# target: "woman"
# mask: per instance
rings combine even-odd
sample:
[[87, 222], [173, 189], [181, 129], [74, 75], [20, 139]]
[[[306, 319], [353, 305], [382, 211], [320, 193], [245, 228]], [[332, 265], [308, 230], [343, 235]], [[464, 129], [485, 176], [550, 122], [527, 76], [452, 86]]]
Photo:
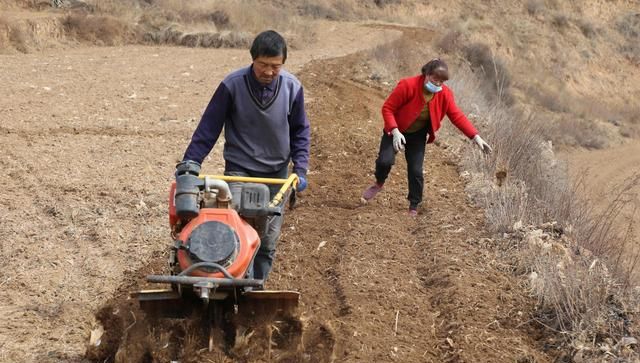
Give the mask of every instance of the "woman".
[[363, 199], [368, 202], [382, 189], [395, 161], [395, 154], [399, 151], [404, 151], [407, 163], [408, 185], [409, 215], [413, 217], [417, 216], [417, 209], [422, 200], [423, 188], [423, 166], [426, 144], [434, 142], [436, 133], [440, 128], [442, 119], [446, 115], [457, 128], [476, 143], [486, 154], [492, 151], [491, 147], [479, 136], [478, 132], [455, 103], [452, 91], [443, 83], [449, 79], [448, 65], [443, 61], [436, 57], [423, 66], [421, 75], [402, 79], [386, 100], [382, 108], [382, 114], [384, 121], [384, 131], [381, 139], [379, 153], [376, 161], [375, 182], [363, 192]]

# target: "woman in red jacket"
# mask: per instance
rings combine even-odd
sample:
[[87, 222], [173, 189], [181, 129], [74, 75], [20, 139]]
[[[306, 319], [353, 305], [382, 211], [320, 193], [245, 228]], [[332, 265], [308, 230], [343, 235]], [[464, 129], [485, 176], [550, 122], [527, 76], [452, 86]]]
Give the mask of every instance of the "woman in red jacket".
[[448, 67], [445, 62], [437, 58], [430, 61], [422, 67], [422, 74], [414, 77], [402, 79], [386, 100], [382, 108], [382, 113], [384, 121], [384, 130], [381, 140], [379, 152], [376, 162], [375, 183], [366, 189], [363, 194], [363, 199], [367, 201], [372, 199], [382, 189], [385, 182], [395, 161], [395, 154], [399, 151], [404, 151], [407, 164], [407, 168], [409, 191], [408, 195], [410, 216], [416, 216], [418, 206], [422, 200], [423, 186], [423, 166], [426, 144], [434, 142], [436, 133], [440, 128], [442, 119], [446, 115], [454, 125], [477, 144], [484, 152], [488, 153], [492, 151], [491, 147], [481, 138], [475, 128], [455, 103], [452, 91], [443, 83], [449, 79]]

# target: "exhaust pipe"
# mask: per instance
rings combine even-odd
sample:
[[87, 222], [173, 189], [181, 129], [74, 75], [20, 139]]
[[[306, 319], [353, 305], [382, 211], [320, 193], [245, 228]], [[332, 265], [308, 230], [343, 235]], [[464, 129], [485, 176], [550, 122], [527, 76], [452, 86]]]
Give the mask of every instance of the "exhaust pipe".
[[206, 192], [210, 192], [212, 188], [213, 189], [217, 189], [218, 191], [216, 200], [220, 204], [227, 205], [231, 202], [232, 196], [230, 189], [227, 183], [223, 180], [205, 177], [204, 182]]

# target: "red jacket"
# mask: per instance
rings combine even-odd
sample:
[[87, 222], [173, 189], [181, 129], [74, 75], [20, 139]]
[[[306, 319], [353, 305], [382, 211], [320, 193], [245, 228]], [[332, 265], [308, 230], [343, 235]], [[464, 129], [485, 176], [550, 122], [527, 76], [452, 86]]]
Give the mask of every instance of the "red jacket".
[[[421, 75], [402, 79], [385, 101], [382, 107], [382, 114], [384, 121], [384, 131], [390, 133], [392, 129], [397, 128], [403, 132], [414, 122], [424, 108], [426, 103], [423, 94], [423, 88], [425, 76]], [[469, 138], [472, 138], [479, 133], [455, 103], [453, 93], [446, 85], [442, 85], [442, 91], [435, 94], [429, 104], [429, 110], [431, 123], [433, 131], [427, 142], [430, 143], [435, 140], [435, 134], [441, 126], [441, 122], [445, 115], [449, 118], [451, 122]]]

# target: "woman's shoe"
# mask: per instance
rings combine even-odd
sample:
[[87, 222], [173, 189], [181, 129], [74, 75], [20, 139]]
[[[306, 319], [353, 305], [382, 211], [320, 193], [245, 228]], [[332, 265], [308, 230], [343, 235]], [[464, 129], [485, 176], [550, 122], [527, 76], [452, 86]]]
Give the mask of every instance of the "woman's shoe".
[[368, 201], [374, 198], [378, 192], [382, 189], [383, 185], [381, 184], [375, 183], [366, 189], [363, 193], [362, 198], [366, 201]]

